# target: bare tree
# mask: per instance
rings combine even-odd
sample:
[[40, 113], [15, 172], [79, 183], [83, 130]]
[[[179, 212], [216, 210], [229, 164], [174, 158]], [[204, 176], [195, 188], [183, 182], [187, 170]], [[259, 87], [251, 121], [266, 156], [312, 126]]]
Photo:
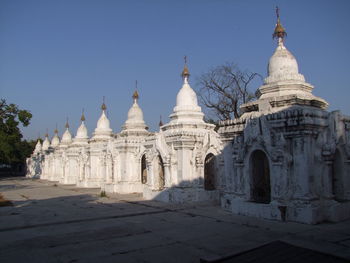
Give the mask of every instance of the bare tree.
[[256, 96], [250, 90], [250, 86], [256, 77], [260, 77], [260, 81], [262, 79], [261, 75], [257, 73], [253, 73], [246, 71], [241, 71], [238, 66], [232, 63], [226, 63], [226, 64], [215, 67], [200, 76], [197, 83], [197, 91], [200, 102], [219, 120], [225, 120], [233, 118], [239, 118], [241, 114], [240, 107], [241, 104], [251, 101]]

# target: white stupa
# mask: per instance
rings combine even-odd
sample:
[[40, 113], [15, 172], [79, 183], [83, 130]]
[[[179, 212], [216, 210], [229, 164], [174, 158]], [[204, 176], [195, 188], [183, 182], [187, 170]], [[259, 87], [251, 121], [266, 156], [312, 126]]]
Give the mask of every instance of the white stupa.
[[57, 127], [54, 131], [54, 135], [51, 141], [51, 146], [52, 148], [56, 148], [59, 144], [60, 143], [60, 139], [58, 135], [58, 132]]
[[291, 52], [285, 47], [284, 40], [286, 33], [281, 23], [278, 15], [276, 26], [272, 37], [277, 38], [277, 48], [269, 60], [267, 76], [264, 81], [264, 83], [256, 92], [258, 100], [241, 105], [241, 110], [244, 112], [258, 111], [263, 112], [272, 112], [280, 110], [287, 107], [301, 105], [314, 107], [324, 109], [328, 108], [328, 103], [324, 99], [317, 97], [312, 94], [313, 86], [305, 81], [305, 79], [303, 75], [299, 73], [298, 65], [297, 61]]
[[42, 146], [39, 138], [38, 140], [34, 150], [34, 153], [40, 153], [42, 149]]
[[176, 105], [173, 110], [173, 113], [169, 116], [171, 120], [169, 124], [187, 124], [200, 123], [204, 123], [203, 118], [204, 115], [201, 110], [201, 106], [198, 106], [197, 97], [195, 91], [191, 87], [188, 81], [190, 74], [186, 64], [186, 62], [182, 73], [183, 85], [177, 95], [176, 101]]
[[42, 145], [42, 150], [44, 151], [48, 150], [50, 146], [50, 142], [48, 138], [48, 133], [46, 133], [45, 138]]
[[64, 146], [69, 146], [67, 145], [71, 144], [72, 140], [72, 136], [69, 130], [69, 127], [68, 118], [65, 126], [66, 129], [62, 136], [61, 144], [59, 145]]
[[84, 113], [83, 111], [81, 118], [81, 123], [77, 130], [76, 136], [75, 136], [73, 144], [87, 144], [88, 142], [88, 133], [87, 129], [85, 125], [85, 118]]
[[107, 108], [104, 102], [103, 103], [101, 107], [102, 111], [101, 117], [98, 119], [97, 126], [93, 134], [93, 139], [106, 139], [110, 138], [112, 134], [112, 130], [110, 127], [110, 122], [108, 118], [107, 117], [105, 112]]
[[122, 131], [146, 131], [148, 128], [144, 121], [143, 116], [143, 112], [141, 108], [139, 107], [138, 103], [139, 95], [136, 89], [132, 96], [133, 100], [133, 104], [131, 108], [129, 109], [126, 121], [122, 128]]

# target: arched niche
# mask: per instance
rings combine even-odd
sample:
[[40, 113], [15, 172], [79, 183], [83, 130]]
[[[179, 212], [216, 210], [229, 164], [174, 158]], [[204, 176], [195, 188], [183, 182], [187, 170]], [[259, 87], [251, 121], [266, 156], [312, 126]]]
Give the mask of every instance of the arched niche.
[[250, 167], [251, 189], [251, 201], [259, 203], [270, 203], [271, 199], [270, 173], [269, 164], [268, 158], [264, 152], [260, 150], [256, 150], [251, 154], [250, 161]]
[[159, 189], [159, 190], [163, 190], [165, 185], [164, 167], [163, 161], [160, 155], [157, 155], [156, 159], [157, 171], [156, 175], [158, 175]]
[[216, 190], [216, 177], [215, 160], [215, 156], [211, 153], [209, 153], [206, 157], [204, 163], [204, 189], [208, 191], [215, 190]]
[[144, 154], [141, 159], [141, 180], [142, 184], [146, 184], [147, 182], [147, 169], [146, 158], [145, 154]]

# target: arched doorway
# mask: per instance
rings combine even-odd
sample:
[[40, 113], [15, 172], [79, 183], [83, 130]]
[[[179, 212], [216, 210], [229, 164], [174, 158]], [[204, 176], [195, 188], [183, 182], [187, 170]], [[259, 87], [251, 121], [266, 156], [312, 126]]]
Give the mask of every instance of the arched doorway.
[[209, 191], [214, 190], [216, 189], [216, 185], [215, 178], [216, 180], [215, 171], [215, 156], [211, 153], [207, 155], [205, 159], [204, 172], [204, 189]]
[[343, 161], [342, 156], [339, 150], [337, 149], [335, 153], [332, 168], [332, 192], [334, 196], [335, 200], [340, 201], [344, 198], [343, 177]]
[[164, 167], [163, 161], [160, 155], [158, 155], [157, 158], [157, 162], [159, 181], [159, 190], [163, 190], [165, 185], [164, 168]]
[[250, 162], [251, 178], [251, 195], [252, 201], [259, 203], [269, 203], [271, 200], [270, 172], [269, 169], [269, 162], [265, 153], [261, 150], [257, 150], [252, 153]]
[[142, 184], [146, 184], [147, 182], [147, 172], [146, 157], [144, 154], [141, 159], [141, 180]]

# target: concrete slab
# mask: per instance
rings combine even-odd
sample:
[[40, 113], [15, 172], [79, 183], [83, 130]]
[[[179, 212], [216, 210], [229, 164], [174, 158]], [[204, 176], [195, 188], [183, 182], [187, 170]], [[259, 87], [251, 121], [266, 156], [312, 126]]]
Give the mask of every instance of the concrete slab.
[[230, 214], [215, 206], [205, 203], [178, 205], [142, 200], [141, 196], [136, 194], [120, 195], [115, 194], [100, 198], [100, 189], [83, 189], [40, 180], [33, 180], [22, 178], [0, 179], [0, 194], [13, 202], [14, 206], [0, 208], [0, 262], [20, 262], [25, 261], [42, 262], [199, 262], [199, 258], [218, 257], [243, 251], [277, 240], [282, 240], [295, 245], [341, 256], [350, 260], [350, 220], [334, 224], [311, 225], [277, 222]]

